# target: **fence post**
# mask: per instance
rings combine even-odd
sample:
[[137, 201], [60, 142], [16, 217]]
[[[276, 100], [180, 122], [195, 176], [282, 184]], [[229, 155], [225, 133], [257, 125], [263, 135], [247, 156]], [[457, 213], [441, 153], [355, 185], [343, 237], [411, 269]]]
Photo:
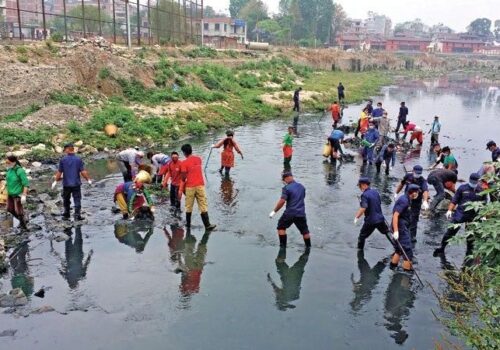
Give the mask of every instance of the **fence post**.
[[126, 8], [125, 9], [126, 21], [127, 39], [127, 46], [130, 50], [131, 46], [131, 38], [130, 27], [129, 8], [129, 0], [125, 0], [125, 4]]
[[137, 32], [138, 42], [138, 46], [141, 46], [141, 22], [140, 17], [140, 7], [139, 0], [137, 0]]
[[85, 21], [85, 15], [84, 0], [81, 1], [82, 11], [82, 16], [83, 28], [82, 26], [83, 33], [83, 37], [86, 38]]
[[99, 36], [102, 36], [102, 31], [101, 14], [101, 7], [100, 0], [97, 1], [98, 10], [98, 14], [99, 28]]
[[152, 44], [151, 39], [152, 39], [151, 26], [151, 21], [150, 4], [150, 0], [148, 0], [147, 7], [148, 5], [148, 15], [147, 13], [148, 19], [148, 42], [150, 46]]
[[116, 23], [115, 6], [115, 0], [112, 0], [113, 19], [113, 41], [115, 45], [116, 43]]
[[204, 9], [203, 4], [204, 6], [203, 0], [201, 0], [201, 23], [200, 27], [201, 31], [201, 46], [204, 46]]
[[47, 32], [46, 23], [45, 6], [45, 2], [46, 1], [42, 0], [42, 14], [43, 30], [43, 34], [44, 40], [47, 40]]
[[21, 1], [17, 0], [17, 9], [18, 23], [19, 39], [22, 40], [22, 28], [21, 19], [20, 6], [20, 2]]
[[68, 41], [67, 22], [66, 4], [66, 0], [63, 0], [63, 4], [64, 22], [65, 40], [67, 43]]
[[156, 25], [157, 37], [158, 45], [161, 45], [161, 39], [160, 41], [161, 35], [160, 37], [161, 23], [159, 5], [159, 1], [157, 1], [156, 6], [156, 15], [157, 21]]

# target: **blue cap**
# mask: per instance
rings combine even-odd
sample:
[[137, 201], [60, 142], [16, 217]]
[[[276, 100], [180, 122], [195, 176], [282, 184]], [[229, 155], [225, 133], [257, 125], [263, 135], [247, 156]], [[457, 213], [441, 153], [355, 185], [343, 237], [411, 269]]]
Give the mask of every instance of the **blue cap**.
[[478, 181], [481, 177], [482, 176], [478, 173], [472, 173], [469, 178], [470, 181]]
[[420, 186], [419, 186], [415, 184], [410, 184], [407, 189], [408, 193], [419, 191], [420, 191]]
[[362, 184], [366, 184], [370, 185], [371, 184], [371, 180], [367, 177], [361, 177], [358, 181], [358, 185]]
[[423, 167], [420, 165], [416, 165], [413, 167], [413, 171], [417, 174], [421, 175], [423, 172]]
[[64, 149], [69, 148], [73, 148], [74, 146], [74, 144], [72, 143], [66, 143], [63, 148]]

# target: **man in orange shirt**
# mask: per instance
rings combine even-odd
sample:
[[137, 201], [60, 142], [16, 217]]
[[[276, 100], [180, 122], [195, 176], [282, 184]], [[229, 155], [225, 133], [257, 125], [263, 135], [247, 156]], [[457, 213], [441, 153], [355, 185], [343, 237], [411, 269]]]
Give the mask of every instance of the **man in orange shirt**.
[[186, 196], [185, 202], [186, 216], [186, 228], [190, 231], [191, 223], [191, 219], [195, 198], [201, 213], [201, 217], [206, 230], [210, 231], [214, 230], [217, 226], [210, 223], [208, 212], [208, 207], [202, 168], [202, 159], [198, 156], [192, 155], [192, 147], [190, 144], [186, 144], [181, 147], [181, 150], [186, 158], [181, 165], [181, 183], [178, 194], [179, 201], [182, 197], [184, 191]]
[[180, 200], [178, 196], [179, 189], [181, 181], [181, 165], [182, 163], [179, 159], [179, 154], [175, 151], [171, 153], [171, 161], [164, 165], [160, 170], [160, 175], [164, 175], [162, 183], [162, 187], [165, 188], [167, 187], [170, 178], [170, 201], [171, 207], [175, 207], [175, 209], [180, 210]]
[[340, 106], [337, 101], [333, 101], [335, 102], [330, 106], [328, 110], [330, 110], [332, 114], [333, 123], [333, 128], [336, 128], [339, 121], [340, 121], [341, 117], [341, 111]]

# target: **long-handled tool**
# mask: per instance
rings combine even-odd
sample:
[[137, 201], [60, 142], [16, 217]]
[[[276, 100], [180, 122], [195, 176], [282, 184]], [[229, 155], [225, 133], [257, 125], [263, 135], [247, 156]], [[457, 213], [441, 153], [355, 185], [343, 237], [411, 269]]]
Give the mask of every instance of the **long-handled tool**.
[[322, 119], [323, 119], [326, 114], [326, 110], [322, 112], [324, 113], [319, 117], [317, 122], [319, 126]]
[[[400, 242], [399, 243], [399, 239], [395, 239], [393, 236], [391, 241], [395, 241], [397, 244], [397, 245], [403, 254], [404, 258], [408, 261], [411, 261], [408, 257]], [[418, 273], [413, 266], [413, 270], [419, 282], [422, 286], [423, 287], [425, 286], [420, 278]], [[389, 229], [391, 233], [392, 235], [393, 233], [392, 225], [389, 225], [386, 219], [385, 222]]]
[[[206, 162], [205, 160], [205, 165], [204, 170], [205, 172], [208, 165], [213, 149], [212, 145], [208, 156]], [[214, 139], [215, 141], [215, 136]]]

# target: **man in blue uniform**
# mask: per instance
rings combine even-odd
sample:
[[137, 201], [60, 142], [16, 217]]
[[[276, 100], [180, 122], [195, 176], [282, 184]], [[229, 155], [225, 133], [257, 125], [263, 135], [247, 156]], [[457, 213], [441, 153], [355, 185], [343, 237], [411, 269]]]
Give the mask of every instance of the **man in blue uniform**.
[[487, 150], [491, 151], [492, 155], [492, 161], [495, 162], [499, 161], [500, 155], [500, 147], [499, 149], [494, 141], [489, 141], [486, 146], [487, 148]]
[[273, 211], [268, 215], [271, 219], [286, 203], [286, 208], [277, 225], [278, 234], [281, 248], [286, 248], [287, 240], [286, 230], [293, 224], [297, 227], [303, 237], [306, 247], [311, 247], [310, 233], [307, 224], [304, 201], [306, 193], [304, 186], [294, 180], [292, 173], [288, 171], [282, 172], [282, 180], [284, 181], [285, 185], [282, 190], [282, 194]]
[[371, 144], [364, 147], [363, 156], [363, 162], [365, 163], [368, 161], [370, 165], [374, 161], [373, 157], [374, 149], [375, 144], [377, 143], [380, 136], [379, 132], [375, 127], [374, 123], [370, 121], [368, 131], [364, 134], [364, 140]]
[[422, 175], [423, 171], [423, 167], [419, 165], [415, 165], [413, 168], [413, 172], [405, 175], [401, 182], [398, 186], [395, 192], [395, 199], [397, 196], [405, 186], [405, 192], [407, 192], [410, 185], [414, 184], [419, 186], [420, 190], [419, 194], [416, 200], [412, 201], [411, 206], [411, 211], [410, 230], [412, 242], [416, 242], [417, 228], [421, 209], [428, 210], [429, 208], [429, 204], [428, 200], [429, 196], [428, 185], [427, 181]]
[[380, 196], [377, 190], [370, 188], [370, 179], [363, 177], [358, 180], [358, 186], [362, 193], [360, 203], [360, 207], [355, 216], [354, 223], [356, 225], [361, 217], [365, 215], [364, 223], [361, 229], [358, 239], [358, 244], [357, 248], [360, 250], [364, 250], [365, 241], [374, 231], [376, 229], [387, 237], [389, 230], [382, 213]]
[[[456, 224], [448, 229], [442, 239], [441, 246], [434, 251], [433, 255], [436, 256], [444, 254], [445, 248], [449, 242], [449, 240], [457, 234], [461, 227], [459, 224], [472, 222], [476, 215], [476, 211], [472, 209], [467, 209], [467, 205], [472, 202], [485, 201], [487, 197], [480, 195], [482, 189], [479, 184], [480, 175], [477, 173], [472, 173], [469, 178], [469, 183], [461, 185], [456, 192], [448, 208], [446, 215], [447, 219], [451, 219], [451, 223]], [[473, 239], [470, 235], [467, 240], [467, 255], [472, 254], [473, 244]]]
[[377, 174], [380, 173], [382, 163], [385, 163], [386, 169], [384, 174], [389, 175], [389, 170], [393, 168], [395, 164], [396, 158], [396, 152], [395, 145], [392, 143], [384, 145], [383, 145], [380, 151], [377, 156], [375, 163], [377, 171]]
[[[397, 200], [393, 209], [392, 225], [393, 233], [393, 238], [400, 243], [395, 245], [395, 251], [391, 260], [391, 266], [398, 266], [401, 257], [403, 257], [403, 269], [407, 271], [412, 270], [412, 264], [413, 252], [411, 242], [411, 236], [409, 231], [411, 218], [411, 202], [418, 198], [420, 190], [419, 186], [414, 184], [410, 184], [406, 193]], [[404, 251], [401, 250], [400, 245]]]
[[334, 163], [337, 158], [333, 156], [335, 155], [334, 154], [338, 157], [338, 152], [342, 155], [344, 154], [341, 145], [345, 136], [344, 132], [338, 129], [334, 129], [328, 139], [332, 149], [332, 152], [330, 158], [331, 158], [331, 162]]
[[56, 186], [58, 181], [63, 180], [63, 190], [62, 194], [64, 210], [63, 217], [64, 220], [69, 220], [70, 214], [71, 197], [73, 197], [74, 207], [75, 211], [74, 216], [74, 220], [83, 220], [81, 213], [81, 182], [80, 175], [87, 180], [90, 185], [92, 182], [87, 171], [85, 170], [83, 161], [79, 157], [75, 155], [74, 144], [66, 144], [64, 147], [65, 156], [60, 160], [58, 170], [55, 175], [55, 180], [52, 185], [53, 190]]

